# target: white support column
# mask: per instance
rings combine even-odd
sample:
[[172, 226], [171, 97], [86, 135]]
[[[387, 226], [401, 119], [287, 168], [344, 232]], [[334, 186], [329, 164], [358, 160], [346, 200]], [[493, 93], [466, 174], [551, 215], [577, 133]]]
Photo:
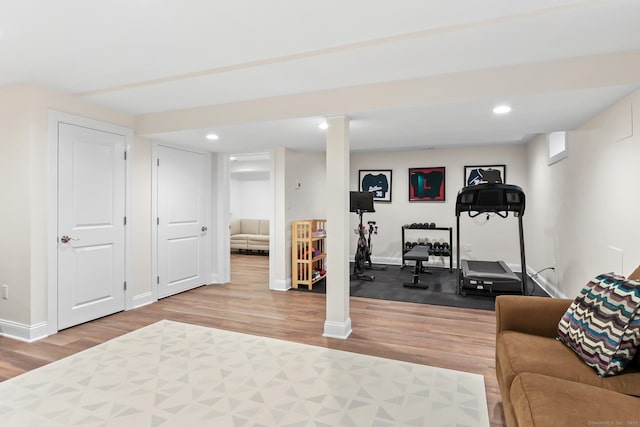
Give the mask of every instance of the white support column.
[[327, 117], [328, 128], [326, 138], [327, 195], [326, 227], [327, 231], [326, 245], [327, 261], [326, 296], [326, 318], [323, 335], [327, 337], [345, 339], [352, 333], [349, 311], [350, 282], [349, 261], [349, 191], [350, 187], [349, 176], [349, 118], [345, 116]]
[[276, 290], [285, 291], [291, 288], [291, 269], [288, 260], [290, 260], [291, 252], [290, 245], [286, 244], [291, 240], [286, 214], [286, 149], [282, 147], [277, 147], [272, 154], [272, 169], [271, 180], [273, 187], [273, 198], [274, 202], [273, 219], [270, 223], [270, 250], [269, 255], [270, 277], [269, 289]]

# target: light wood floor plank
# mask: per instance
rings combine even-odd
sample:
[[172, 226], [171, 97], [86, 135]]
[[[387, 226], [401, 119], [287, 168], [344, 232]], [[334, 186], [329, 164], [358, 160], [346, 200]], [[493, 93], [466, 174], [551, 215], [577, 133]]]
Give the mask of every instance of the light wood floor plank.
[[436, 306], [352, 297], [350, 303], [353, 334], [346, 340], [329, 339], [322, 336], [325, 317], [325, 295], [299, 291], [278, 292], [268, 290], [268, 256], [233, 254], [232, 259], [232, 280], [230, 284], [206, 286], [161, 300], [154, 304], [130, 311], [119, 313], [62, 331], [55, 335], [31, 344], [0, 337], [0, 380], [7, 379], [163, 319], [173, 320], [343, 350], [484, 375], [491, 426], [504, 426], [501, 398], [495, 375], [495, 314], [489, 311]]

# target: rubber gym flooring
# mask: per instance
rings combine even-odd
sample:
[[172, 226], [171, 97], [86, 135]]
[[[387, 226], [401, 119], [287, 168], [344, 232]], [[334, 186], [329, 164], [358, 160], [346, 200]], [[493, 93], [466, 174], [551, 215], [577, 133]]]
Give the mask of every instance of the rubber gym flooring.
[[[439, 305], [489, 310], [495, 310], [495, 296], [486, 294], [461, 296], [456, 293], [456, 270], [450, 273], [448, 268], [429, 268], [430, 273], [424, 273], [420, 275], [421, 283], [429, 285], [429, 289], [407, 288], [403, 286], [403, 282], [411, 282], [413, 278], [413, 266], [407, 266], [402, 269], [397, 265], [389, 265], [386, 270], [365, 270], [366, 273], [375, 277], [374, 281], [356, 280], [351, 280], [351, 296]], [[530, 295], [549, 296], [530, 279], [528, 281]], [[325, 281], [323, 280], [314, 285], [312, 292], [326, 293]], [[300, 288], [303, 292], [308, 290]]]

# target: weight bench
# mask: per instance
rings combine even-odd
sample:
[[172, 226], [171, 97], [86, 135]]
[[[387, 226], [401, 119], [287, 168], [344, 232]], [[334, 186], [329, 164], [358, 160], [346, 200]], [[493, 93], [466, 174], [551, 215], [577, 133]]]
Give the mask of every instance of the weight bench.
[[407, 282], [403, 283], [404, 287], [428, 289], [428, 285], [421, 283], [420, 278], [420, 274], [422, 270], [422, 261], [428, 261], [429, 255], [428, 247], [421, 245], [416, 245], [408, 252], [404, 254], [404, 260], [411, 260], [415, 261], [415, 265], [413, 278], [413, 282]]

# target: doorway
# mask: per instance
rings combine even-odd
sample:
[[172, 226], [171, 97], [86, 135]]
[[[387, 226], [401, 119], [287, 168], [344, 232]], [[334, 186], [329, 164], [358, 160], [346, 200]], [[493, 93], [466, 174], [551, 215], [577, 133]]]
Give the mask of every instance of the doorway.
[[[250, 256], [267, 258], [267, 262], [259, 261], [258, 265], [269, 265], [268, 259], [270, 251], [271, 237], [274, 206], [273, 199], [272, 162], [271, 153], [241, 153], [243, 154], [229, 154], [229, 203], [230, 221], [229, 228], [231, 232], [230, 240], [231, 258], [231, 263], [246, 262], [244, 260], [251, 260]], [[232, 267], [231, 272], [239, 270]], [[243, 236], [239, 238], [233, 237], [238, 235]]]

